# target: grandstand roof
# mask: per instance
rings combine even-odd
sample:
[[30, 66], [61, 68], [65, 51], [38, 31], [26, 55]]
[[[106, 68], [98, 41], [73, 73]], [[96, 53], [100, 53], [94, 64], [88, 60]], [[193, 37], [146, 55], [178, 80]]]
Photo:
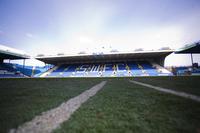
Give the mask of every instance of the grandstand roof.
[[195, 53], [193, 54], [197, 53], [196, 54], [200, 53], [200, 42], [199, 42], [192, 44], [183, 48], [182, 48], [174, 53], [179, 54], [186, 54], [191, 53], [189, 54]]
[[103, 54], [99, 54], [91, 55], [87, 54], [77, 55], [69, 55], [45, 56], [37, 57], [35, 58], [46, 63], [51, 64], [60, 64], [64, 63], [68, 64], [79, 63], [93, 63], [108, 62], [123, 61], [127, 61], [143, 59], [152, 59], [165, 58], [165, 57], [175, 51], [172, 50], [160, 50], [156, 51], [145, 51], [125, 52], [127, 53], [122, 52]]
[[0, 46], [0, 59], [27, 59], [31, 57], [27, 55], [23, 52], [22, 51], [11, 48], [1, 45]]

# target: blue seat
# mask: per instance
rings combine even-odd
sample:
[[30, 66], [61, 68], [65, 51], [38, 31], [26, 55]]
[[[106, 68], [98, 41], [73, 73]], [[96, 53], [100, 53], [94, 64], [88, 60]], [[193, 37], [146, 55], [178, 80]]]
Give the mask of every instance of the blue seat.
[[60, 66], [55, 70], [48, 75], [48, 76], [65, 77], [108, 77], [115, 76], [119, 77], [128, 76], [156, 76], [160, 74], [157, 70], [157, 69], [152, 66], [150, 62], [146, 61], [129, 61], [127, 62], [109, 63], [94, 63], [88, 64], [90, 63], [82, 64], [76, 64], [66, 65], [64, 64]]

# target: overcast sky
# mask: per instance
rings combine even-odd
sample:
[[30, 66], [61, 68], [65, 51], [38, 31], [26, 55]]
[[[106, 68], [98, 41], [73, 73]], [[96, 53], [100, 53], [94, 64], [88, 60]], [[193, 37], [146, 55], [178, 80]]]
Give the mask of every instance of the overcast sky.
[[[66, 53], [77, 53], [80, 51], [92, 52], [109, 51], [112, 49], [117, 49], [120, 51], [130, 51], [136, 48], [151, 49], [158, 49], [162, 47], [169, 47], [173, 49], [177, 49], [187, 44], [200, 40], [200, 29], [200, 0], [0, 0], [0, 44], [22, 50], [33, 56], [41, 53], [49, 55], [49, 54]], [[190, 63], [190, 59], [189, 56], [175, 55], [177, 56], [171, 55], [166, 59], [166, 65], [178, 64], [185, 65]], [[200, 56], [195, 56], [195, 61], [200, 63]]]

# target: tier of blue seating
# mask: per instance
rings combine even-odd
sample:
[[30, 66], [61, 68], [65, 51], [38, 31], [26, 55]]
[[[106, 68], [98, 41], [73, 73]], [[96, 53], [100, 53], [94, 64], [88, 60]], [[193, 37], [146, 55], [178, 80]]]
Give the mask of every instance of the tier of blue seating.
[[200, 67], [195, 67], [193, 68], [189, 66], [188, 67], [186, 66], [181, 66], [183, 67], [178, 67], [174, 68], [176, 69], [176, 74], [180, 76], [183, 75], [200, 75]]
[[20, 73], [20, 72], [16, 70], [12, 67], [6, 63], [1, 63], [0, 66], [0, 77], [24, 77], [24, 75]]
[[25, 75], [30, 77], [35, 75], [38, 74], [42, 73], [48, 70], [47, 66], [42, 67], [36, 66], [25, 66], [18, 64], [7, 64], [9, 65], [15, 69], [16, 70], [24, 74]]
[[46, 71], [47, 71], [49, 66], [39, 67], [40, 66], [33, 67], [35, 66], [25, 66], [18, 64], [2, 63], [0, 65], [0, 77], [22, 77], [26, 76], [30, 77], [35, 75], [38, 74], [42, 73]]
[[79, 64], [69, 65], [65, 64], [59, 65], [57, 69], [53, 70], [52, 72], [47, 75], [47, 77], [107, 77], [114, 76], [118, 77], [129, 76], [158, 76], [161, 72], [158, 71], [157, 68], [153, 67], [151, 63], [147, 61], [136, 61], [134, 62], [126, 62], [114, 63], [107, 63], [97, 64], [99, 63], [93, 64]]

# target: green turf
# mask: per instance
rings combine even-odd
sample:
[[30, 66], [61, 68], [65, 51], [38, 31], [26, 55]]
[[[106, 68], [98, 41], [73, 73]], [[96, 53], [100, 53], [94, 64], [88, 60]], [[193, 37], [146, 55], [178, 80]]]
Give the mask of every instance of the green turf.
[[199, 96], [200, 96], [200, 76], [175, 76], [171, 77], [144, 77], [136, 78], [132, 78], [133, 80], [138, 81], [145, 83], [146, 83], [157, 86], [162, 87], [169, 89], [178, 90], [176, 91], [181, 91], [192, 94]]
[[11, 128], [15, 128], [21, 124], [32, 119], [35, 116], [56, 106], [70, 98], [71, 98], [79, 94], [85, 90], [100, 82], [100, 80], [92, 79], [85, 80], [80, 78], [78, 79], [65, 79], [57, 78], [59, 79], [54, 78], [44, 79], [25, 79], [0, 79], [0, 133], [6, 132]]
[[[56, 130], [55, 132], [100, 132], [146, 132], [167, 132], [173, 132], [171, 133], [180, 132], [195, 132], [200, 131], [200, 104], [194, 101], [163, 93], [128, 82], [128, 78], [59, 78], [53, 78], [45, 79], [40, 78], [36, 79], [0, 79], [0, 132], [6, 132], [11, 128], [15, 128], [19, 125], [31, 119], [42, 112], [57, 106], [68, 99], [77, 95], [87, 89], [103, 80], [107, 80], [108, 82], [106, 86], [95, 96], [87, 102], [76, 112], [72, 116], [68, 122], [63, 123], [60, 129]], [[130, 78], [136, 80], [162, 87], [175, 89], [198, 95], [200, 94], [199, 90], [200, 86], [199, 77], [189, 77], [150, 77]]]
[[[116, 78], [112, 79], [108, 79], [107, 85], [99, 92], [93, 97], [80, 107], [80, 109], [73, 114], [69, 121], [63, 123], [59, 129], [55, 130], [55, 133], [63, 133], [67, 132], [72, 133], [100, 133], [104, 132], [109, 133], [160, 133], [198, 133], [200, 130], [200, 103], [187, 99], [168, 94], [165, 94], [152, 89], [151, 89], [131, 83], [127, 79], [119, 78], [121, 79]], [[150, 78], [145, 80], [152, 79]]]

